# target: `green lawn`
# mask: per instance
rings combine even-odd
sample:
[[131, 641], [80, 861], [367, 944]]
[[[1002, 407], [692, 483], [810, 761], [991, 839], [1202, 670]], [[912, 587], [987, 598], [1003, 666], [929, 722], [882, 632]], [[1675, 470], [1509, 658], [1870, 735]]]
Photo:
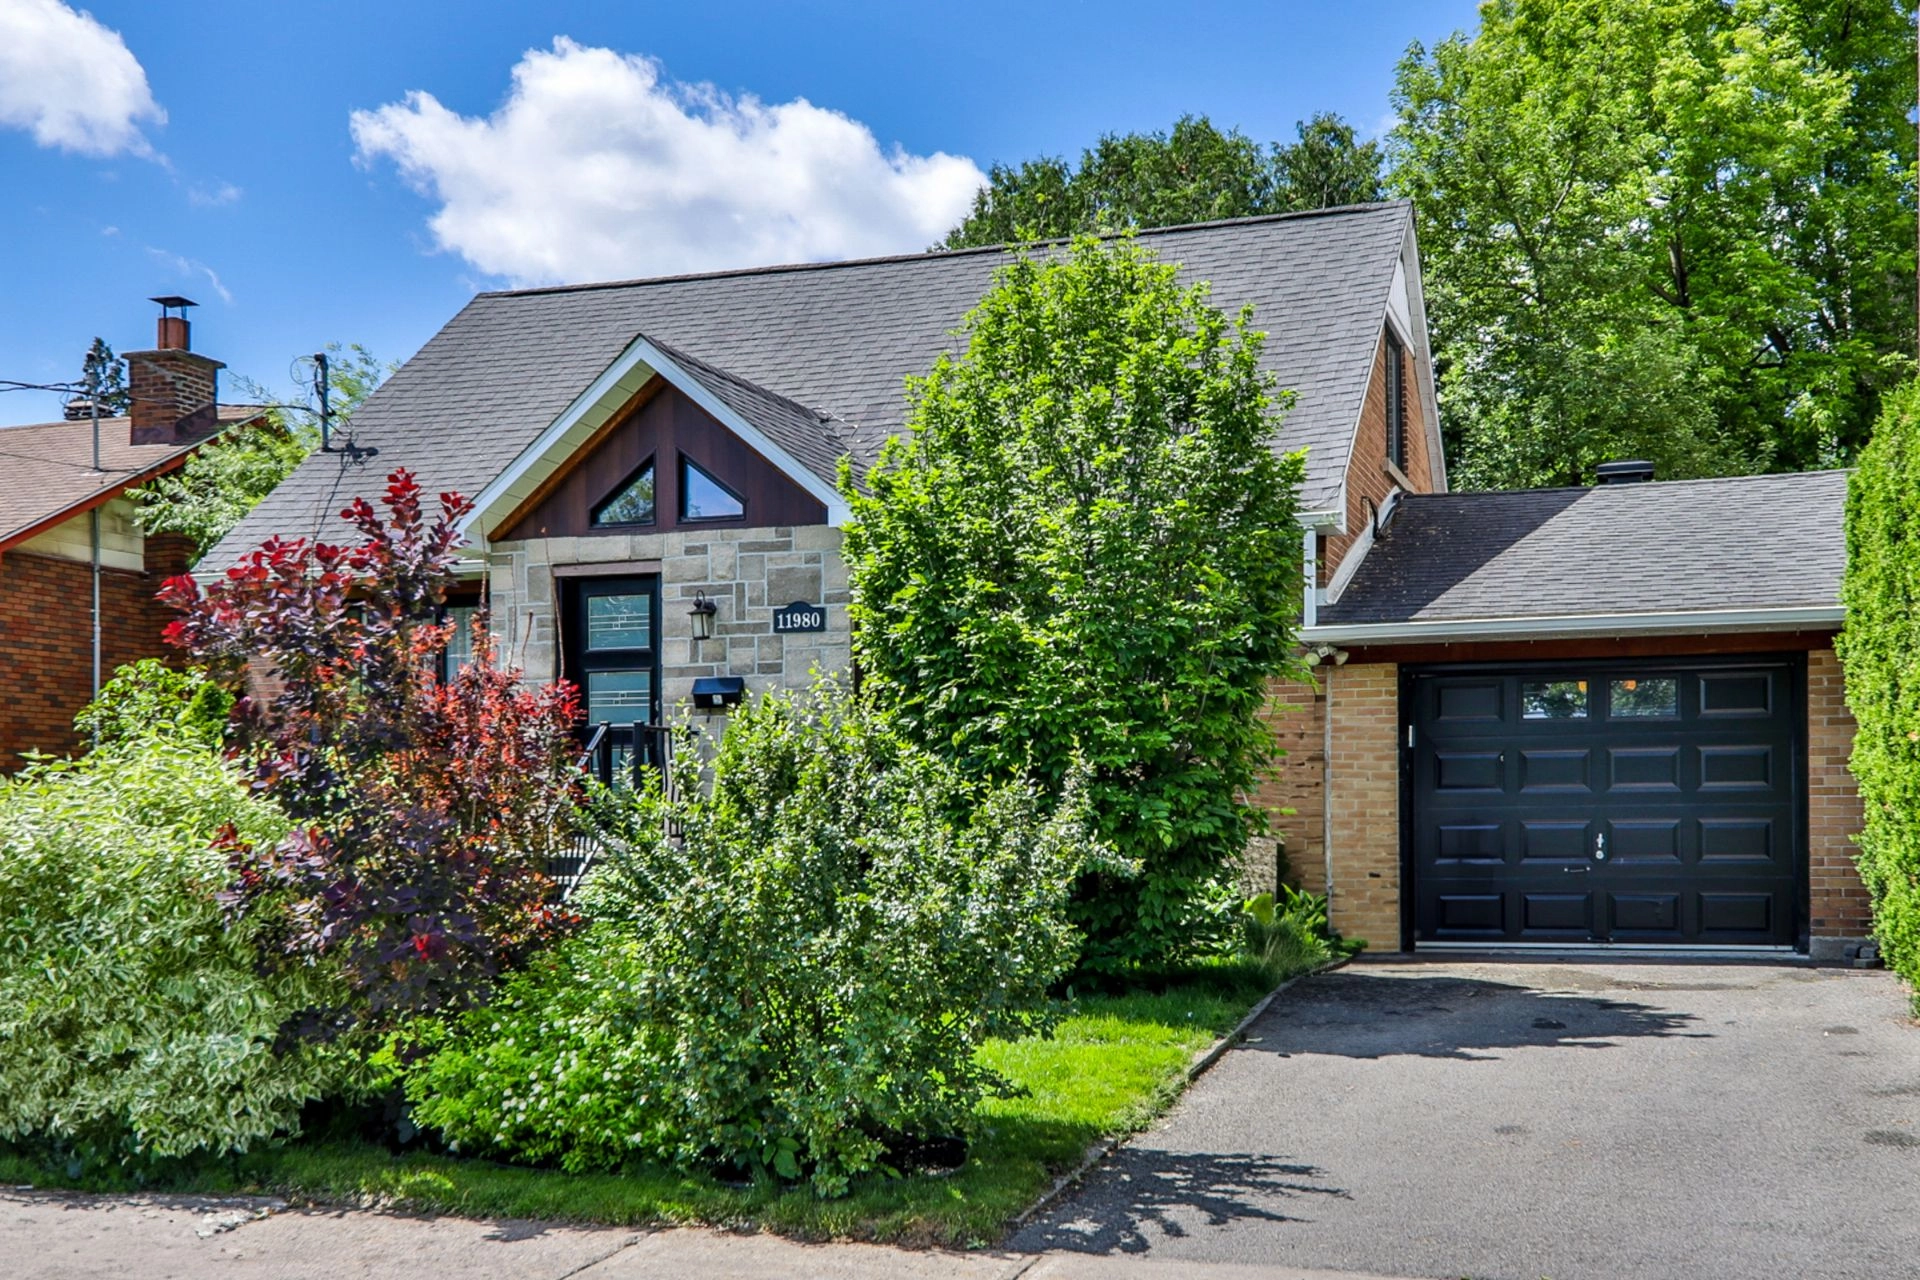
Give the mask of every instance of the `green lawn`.
[[[1082, 997], [1051, 1039], [993, 1043], [987, 1050], [993, 1064], [1026, 1091], [1024, 1096], [988, 1102], [967, 1164], [949, 1176], [865, 1179], [841, 1200], [820, 1200], [804, 1189], [738, 1189], [655, 1166], [636, 1165], [618, 1174], [577, 1174], [432, 1155], [397, 1156], [369, 1144], [303, 1142], [175, 1172], [157, 1190], [207, 1192], [268, 1192], [325, 1202], [375, 1203], [413, 1211], [573, 1220], [635, 1225], [667, 1222], [759, 1227], [802, 1237], [847, 1237], [966, 1246], [994, 1243], [1008, 1223], [1099, 1138], [1144, 1126], [1178, 1095], [1191, 1057], [1235, 1024], [1265, 991], [1265, 983], [1237, 966], [1197, 971], [1148, 990]], [[114, 1189], [105, 1180], [66, 1178], [0, 1150], [0, 1180]]]

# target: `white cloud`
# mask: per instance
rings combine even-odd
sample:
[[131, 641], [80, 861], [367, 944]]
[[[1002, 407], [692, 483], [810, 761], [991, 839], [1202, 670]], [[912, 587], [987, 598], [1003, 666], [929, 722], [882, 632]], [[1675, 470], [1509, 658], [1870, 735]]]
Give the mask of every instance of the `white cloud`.
[[152, 97], [144, 70], [117, 32], [107, 28], [85, 11], [77, 11], [56, 0], [0, 0], [0, 126], [28, 130], [38, 144], [95, 156], [122, 154], [152, 155], [151, 147], [137, 125], [142, 121], [164, 124], [167, 115]]
[[187, 194], [190, 203], [196, 207], [218, 207], [232, 204], [238, 201], [243, 193], [241, 189], [232, 183], [222, 181], [211, 184], [194, 184], [189, 187]]
[[361, 162], [390, 157], [408, 181], [441, 205], [429, 222], [437, 243], [482, 270], [521, 283], [547, 283], [683, 272], [925, 249], [963, 216], [985, 176], [969, 159], [941, 153], [921, 157], [882, 148], [866, 125], [801, 99], [776, 105], [664, 79], [656, 60], [578, 44], [562, 36], [547, 50], [529, 50], [513, 69], [513, 86], [503, 106], [486, 118], [459, 116], [423, 90], [350, 119]]
[[198, 260], [183, 256], [164, 249], [148, 246], [146, 252], [157, 262], [171, 269], [177, 276], [188, 279], [204, 278], [224, 303], [232, 305], [233, 297], [213, 268]]

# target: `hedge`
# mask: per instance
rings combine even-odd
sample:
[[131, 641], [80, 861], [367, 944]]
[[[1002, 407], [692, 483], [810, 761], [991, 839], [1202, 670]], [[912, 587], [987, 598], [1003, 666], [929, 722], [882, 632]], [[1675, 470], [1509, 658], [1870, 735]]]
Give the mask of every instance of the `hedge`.
[[1847, 564], [1842, 592], [1847, 620], [1837, 646], [1844, 668], [1848, 703], [1859, 725], [1851, 762], [1866, 812], [1857, 861], [1874, 906], [1874, 930], [1887, 963], [1911, 984], [1920, 985], [1920, 382], [1914, 382], [1887, 398], [1873, 437], [1850, 481], [1846, 514]]

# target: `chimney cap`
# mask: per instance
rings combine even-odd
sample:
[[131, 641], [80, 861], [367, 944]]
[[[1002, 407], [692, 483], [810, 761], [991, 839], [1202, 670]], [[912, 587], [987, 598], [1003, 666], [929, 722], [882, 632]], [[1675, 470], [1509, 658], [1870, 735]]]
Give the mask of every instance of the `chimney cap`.
[[183, 309], [199, 305], [193, 300], [177, 295], [166, 295], [149, 298], [151, 301], [160, 305], [165, 309]]
[[1596, 468], [1596, 479], [1601, 485], [1651, 482], [1655, 477], [1655, 464], [1646, 460], [1615, 460], [1599, 464]]

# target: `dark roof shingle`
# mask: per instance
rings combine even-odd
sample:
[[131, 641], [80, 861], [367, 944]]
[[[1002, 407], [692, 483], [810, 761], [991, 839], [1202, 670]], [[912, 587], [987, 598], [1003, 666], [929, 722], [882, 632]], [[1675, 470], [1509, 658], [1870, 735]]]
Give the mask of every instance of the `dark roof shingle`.
[[1804, 607], [1837, 608], [1845, 551], [1843, 525], [1847, 472], [1822, 472], [1599, 486], [1594, 488], [1403, 495], [1385, 537], [1370, 549], [1338, 601], [1319, 609], [1318, 624], [1330, 628], [1358, 625]]
[[[712, 390], [784, 406], [782, 428], [817, 435], [817, 443], [792, 451], [826, 477], [843, 451], [864, 467], [906, 418], [905, 378], [927, 371], [1005, 260], [1004, 250], [978, 250], [478, 295], [367, 401], [352, 420], [356, 442], [379, 449], [366, 488], [396, 466], [410, 467], [428, 490], [477, 494], [639, 335], [684, 354], [716, 380]], [[1262, 363], [1297, 397], [1277, 444], [1311, 450], [1304, 499], [1310, 509], [1330, 508], [1338, 492], [1400, 253], [1412, 221], [1405, 202], [1169, 229], [1139, 235], [1190, 282], [1207, 281], [1215, 304], [1230, 312], [1251, 304], [1254, 324], [1268, 334]], [[236, 528], [206, 562], [222, 565], [273, 533], [309, 529], [336, 480], [337, 458], [311, 459]]]

